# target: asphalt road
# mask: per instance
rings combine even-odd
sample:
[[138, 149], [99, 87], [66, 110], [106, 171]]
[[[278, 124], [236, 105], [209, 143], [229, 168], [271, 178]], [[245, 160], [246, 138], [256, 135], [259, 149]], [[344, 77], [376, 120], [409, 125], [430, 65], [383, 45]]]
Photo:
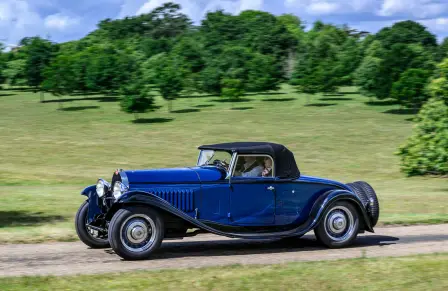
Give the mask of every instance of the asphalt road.
[[0, 245], [0, 277], [28, 275], [61, 275], [103, 273], [137, 270], [148, 270], [174, 268], [193, 268], [222, 265], [239, 264], [275, 264], [298, 261], [330, 260], [361, 257], [400, 256], [438, 252], [448, 252], [448, 224], [402, 227], [376, 228], [376, 234], [365, 233], [360, 235], [352, 247], [343, 249], [327, 249], [320, 246], [316, 241], [312, 232], [299, 239], [269, 240], [258, 241], [250, 240], [232, 239], [206, 234], [180, 240], [168, 240], [163, 243], [161, 249], [148, 260], [134, 262], [124, 261], [110, 249], [100, 250], [89, 249], [80, 242], [12, 245]]

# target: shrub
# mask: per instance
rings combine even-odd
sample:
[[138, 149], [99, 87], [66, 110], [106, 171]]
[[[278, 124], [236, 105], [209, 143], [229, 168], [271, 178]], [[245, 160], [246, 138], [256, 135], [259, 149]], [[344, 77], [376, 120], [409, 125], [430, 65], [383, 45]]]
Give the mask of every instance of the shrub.
[[448, 174], [448, 107], [441, 99], [432, 98], [423, 106], [416, 118], [416, 124], [412, 136], [408, 138], [405, 144], [401, 146], [398, 153], [401, 157], [401, 170], [410, 176], [417, 175], [444, 175]]
[[136, 84], [127, 85], [122, 87], [119, 92], [123, 95], [120, 104], [122, 111], [129, 113], [133, 113], [135, 118], [138, 119], [137, 113], [144, 113], [150, 111], [154, 109], [154, 104], [153, 106], [154, 101], [152, 96], [148, 96], [146, 88], [140, 84], [136, 83]]
[[222, 96], [231, 100], [236, 100], [242, 96], [244, 95], [244, 88], [243, 83], [241, 80], [237, 79], [226, 78], [221, 81], [222, 91]]

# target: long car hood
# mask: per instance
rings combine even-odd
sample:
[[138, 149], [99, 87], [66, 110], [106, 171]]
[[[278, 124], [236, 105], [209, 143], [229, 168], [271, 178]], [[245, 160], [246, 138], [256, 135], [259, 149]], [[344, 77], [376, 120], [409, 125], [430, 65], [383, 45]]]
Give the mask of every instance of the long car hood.
[[144, 170], [133, 170], [124, 171], [130, 184], [175, 184], [209, 182], [219, 181], [225, 179], [226, 172], [215, 167], [195, 167], [189, 168], [185, 167], [185, 168], [152, 169]]
[[199, 183], [200, 181], [198, 175], [195, 171], [190, 168], [169, 168], [167, 169], [161, 169], [139, 170], [133, 170], [124, 171], [127, 177], [130, 184], [166, 184]]

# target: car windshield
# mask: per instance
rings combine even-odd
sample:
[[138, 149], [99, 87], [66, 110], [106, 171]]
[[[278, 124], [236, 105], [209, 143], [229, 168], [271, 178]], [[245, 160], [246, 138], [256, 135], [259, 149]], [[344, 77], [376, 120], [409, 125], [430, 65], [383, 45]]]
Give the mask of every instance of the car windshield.
[[223, 151], [206, 150], [202, 150], [199, 155], [198, 161], [197, 165], [200, 166], [215, 165], [216, 160], [229, 164], [231, 159], [231, 154], [227, 152]]

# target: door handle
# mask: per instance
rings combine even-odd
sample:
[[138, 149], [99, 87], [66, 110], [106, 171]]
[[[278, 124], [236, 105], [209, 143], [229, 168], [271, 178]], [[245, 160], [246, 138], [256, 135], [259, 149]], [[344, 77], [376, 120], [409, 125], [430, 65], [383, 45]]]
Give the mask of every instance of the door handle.
[[268, 190], [272, 191], [276, 189], [272, 186], [268, 186], [270, 187], [267, 187], [267, 191]]

